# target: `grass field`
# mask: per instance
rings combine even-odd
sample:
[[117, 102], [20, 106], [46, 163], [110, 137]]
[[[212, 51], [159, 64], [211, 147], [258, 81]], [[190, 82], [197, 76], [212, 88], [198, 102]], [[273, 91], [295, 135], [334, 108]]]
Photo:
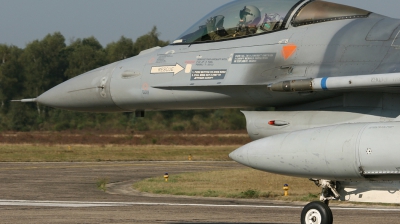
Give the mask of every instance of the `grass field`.
[[[172, 175], [168, 178], [168, 182], [165, 182], [163, 176], [148, 179], [135, 183], [133, 187], [140, 191], [158, 194], [185, 195], [193, 196], [214, 197], [237, 198], [264, 198], [297, 201], [310, 201], [319, 198], [320, 189], [312, 182], [307, 179], [283, 176], [259, 171], [248, 168], [219, 171], [214, 171], [195, 173], [191, 173]], [[288, 197], [283, 196], [284, 193], [283, 188], [284, 184], [288, 184], [290, 188]]]
[[133, 146], [142, 145], [196, 145], [200, 146], [213, 145], [243, 145], [251, 141], [251, 140], [245, 131], [233, 131], [229, 132], [223, 131], [201, 132], [162, 132], [158, 131], [136, 132], [117, 132], [83, 131], [64, 131], [62, 132], [6, 132], [0, 133], [0, 143], [7, 144], [33, 144], [56, 145], [70, 145], [74, 144], [87, 145], [129, 145]]
[[0, 144], [0, 162], [83, 162], [106, 161], [187, 161], [190, 154], [194, 161], [230, 161], [228, 154], [240, 146], [185, 146], [141, 145], [137, 146], [127, 145], [54, 145], [32, 144]]

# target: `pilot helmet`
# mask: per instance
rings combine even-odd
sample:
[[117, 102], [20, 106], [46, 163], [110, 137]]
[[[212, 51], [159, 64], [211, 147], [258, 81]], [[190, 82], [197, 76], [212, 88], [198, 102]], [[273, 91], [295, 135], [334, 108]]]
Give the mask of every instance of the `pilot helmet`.
[[257, 7], [253, 6], [249, 5], [251, 6], [243, 6], [245, 7], [241, 10], [240, 11], [240, 17], [241, 23], [247, 26], [255, 26], [260, 22], [261, 18], [261, 13], [259, 9]]

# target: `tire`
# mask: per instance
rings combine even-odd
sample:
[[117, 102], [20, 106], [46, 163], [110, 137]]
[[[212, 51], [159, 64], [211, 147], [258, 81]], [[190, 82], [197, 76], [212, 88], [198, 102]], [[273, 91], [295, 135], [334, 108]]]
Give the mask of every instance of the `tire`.
[[301, 224], [332, 224], [333, 222], [333, 216], [331, 210], [325, 203], [318, 201], [314, 202], [312, 202], [306, 205], [303, 209], [301, 215]]

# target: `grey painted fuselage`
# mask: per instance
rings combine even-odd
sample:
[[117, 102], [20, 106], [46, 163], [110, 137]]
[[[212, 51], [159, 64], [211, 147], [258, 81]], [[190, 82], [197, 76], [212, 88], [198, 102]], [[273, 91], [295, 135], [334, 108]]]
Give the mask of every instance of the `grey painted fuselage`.
[[[366, 18], [338, 20], [296, 27], [289, 25], [287, 29], [269, 33], [230, 40], [190, 44], [175, 44], [162, 48], [151, 49], [136, 56], [89, 72], [69, 80], [38, 97], [37, 101], [42, 104], [60, 108], [83, 111], [118, 111], [187, 109], [260, 107], [271, 106], [277, 107], [290, 106], [332, 97], [343, 94], [342, 91], [313, 92], [305, 94], [272, 92], [267, 90], [267, 85], [288, 80], [373, 74], [400, 72], [400, 39], [396, 38], [400, 30], [400, 21], [375, 14], [371, 14]], [[152, 74], [152, 69], [158, 68], [167, 69], [171, 66], [182, 66], [181, 71], [175, 73], [166, 71]], [[288, 58], [284, 59], [283, 48], [289, 44], [296, 46], [295, 52]], [[241, 61], [246, 55], [250, 58], [250, 62]], [[206, 79], [194, 79], [197, 73]]]

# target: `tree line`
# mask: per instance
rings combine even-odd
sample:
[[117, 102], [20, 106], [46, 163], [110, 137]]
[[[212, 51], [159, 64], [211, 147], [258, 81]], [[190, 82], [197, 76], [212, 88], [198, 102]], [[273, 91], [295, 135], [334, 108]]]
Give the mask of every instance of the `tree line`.
[[10, 100], [35, 97], [58, 84], [75, 76], [113, 62], [121, 60], [137, 55], [143, 50], [158, 46], [167, 46], [169, 42], [160, 40], [157, 28], [153, 27], [150, 32], [134, 40], [123, 36], [116, 42], [110, 43], [104, 48], [95, 37], [72, 40], [67, 46], [64, 36], [59, 32], [49, 34], [41, 40], [35, 40], [26, 45], [24, 49], [11, 45], [0, 44], [0, 131], [32, 131], [36, 130], [57, 131], [70, 129], [133, 130], [143, 131], [150, 130], [161, 130], [184, 131], [245, 129], [245, 120], [240, 111], [235, 109], [219, 110], [174, 111], [154, 112], [147, 112], [145, 118], [137, 118], [130, 113], [101, 114], [65, 111], [31, 103], [14, 103]]

